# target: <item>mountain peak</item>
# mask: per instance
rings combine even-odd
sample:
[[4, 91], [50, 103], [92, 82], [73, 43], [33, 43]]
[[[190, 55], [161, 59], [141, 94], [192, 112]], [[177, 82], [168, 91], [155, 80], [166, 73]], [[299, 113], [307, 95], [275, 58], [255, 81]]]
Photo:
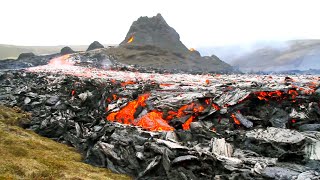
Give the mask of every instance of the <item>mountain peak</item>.
[[124, 40], [119, 45], [142, 45], [140, 46], [146, 45], [150, 45], [162, 48], [163, 49], [168, 50], [172, 52], [185, 53], [189, 51], [185, 45], [180, 41], [180, 37], [178, 33], [171, 27], [167, 24], [165, 20], [159, 12], [157, 15], [150, 18], [145, 16], [141, 17], [137, 20], [133, 22]]

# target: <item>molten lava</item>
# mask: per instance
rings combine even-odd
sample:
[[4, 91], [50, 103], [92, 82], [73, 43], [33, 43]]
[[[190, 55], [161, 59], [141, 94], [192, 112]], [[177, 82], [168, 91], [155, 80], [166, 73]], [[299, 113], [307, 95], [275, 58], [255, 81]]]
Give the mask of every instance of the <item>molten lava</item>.
[[134, 115], [136, 111], [136, 110], [139, 106], [143, 107], [147, 104], [145, 104], [145, 100], [149, 97], [149, 94], [145, 94], [140, 96], [139, 95], [138, 99], [130, 102], [123, 108], [120, 111], [112, 113], [107, 116], [107, 120], [112, 121], [116, 121], [125, 124], [134, 124]]
[[128, 39], [127, 43], [129, 43], [133, 42], [134, 38], [134, 36], [132, 36]]
[[241, 124], [240, 120], [237, 119], [235, 115], [236, 114], [231, 114], [232, 119], [234, 120], [235, 124], [240, 125]]
[[188, 50], [192, 52], [196, 50], [194, 48], [190, 48], [190, 49]]
[[263, 100], [268, 101], [271, 99], [278, 100], [280, 100], [284, 98], [284, 93], [282, 91], [278, 90], [274, 91], [265, 91], [255, 92], [254, 94], [256, 95], [259, 100]]
[[168, 124], [162, 117], [162, 113], [157, 111], [153, 111], [148, 113], [139, 119], [135, 123], [134, 118], [135, 120], [135, 114], [138, 107], [144, 107], [146, 106], [145, 102], [146, 100], [149, 96], [149, 94], [144, 94], [140, 96], [139, 95], [138, 99], [130, 102], [123, 108], [119, 111], [117, 112], [113, 112], [108, 115], [106, 119], [109, 121], [116, 121], [120, 123], [126, 124], [130, 124], [134, 125], [139, 126], [147, 130], [154, 131], [171, 131], [175, 129], [169, 125]]
[[[190, 116], [185, 123], [182, 124], [183, 130], [190, 130], [190, 125], [196, 118], [201, 113], [208, 107], [210, 107], [211, 102], [210, 99], [205, 99], [205, 103], [204, 106], [199, 103], [192, 102], [192, 103], [183, 106], [175, 112], [171, 110], [165, 113], [155, 110], [153, 110], [144, 115], [139, 119], [135, 119], [139, 115], [135, 113], [139, 107], [145, 107], [146, 103], [145, 102], [149, 96], [149, 94], [144, 94], [139, 96], [137, 100], [134, 100], [130, 102], [124, 107], [120, 111], [110, 113], [106, 118], [108, 121], [117, 122], [124, 124], [129, 124], [139, 126], [147, 130], [154, 131], [171, 131], [175, 129], [167, 123], [171, 120], [175, 118], [181, 118], [186, 116]], [[112, 95], [113, 99], [114, 100], [118, 98], [116, 95]], [[218, 105], [214, 105], [213, 108], [219, 109]], [[107, 99], [107, 103], [111, 101], [111, 99]]]
[[183, 130], [189, 130], [190, 128], [191, 121], [192, 123], [194, 118], [192, 115], [183, 125], [182, 123]]
[[267, 101], [271, 100], [274, 100], [279, 101], [284, 99], [291, 98], [294, 103], [296, 98], [299, 94], [298, 91], [295, 89], [291, 89], [286, 92], [283, 92], [279, 90], [273, 91], [264, 91], [256, 92], [254, 93], [260, 101], [261, 100]]
[[144, 128], [145, 129], [152, 131], [172, 131], [175, 129], [169, 125], [168, 124], [162, 117], [161, 113], [157, 112], [153, 111], [155, 112], [150, 112], [141, 118], [136, 124], [136, 125]]

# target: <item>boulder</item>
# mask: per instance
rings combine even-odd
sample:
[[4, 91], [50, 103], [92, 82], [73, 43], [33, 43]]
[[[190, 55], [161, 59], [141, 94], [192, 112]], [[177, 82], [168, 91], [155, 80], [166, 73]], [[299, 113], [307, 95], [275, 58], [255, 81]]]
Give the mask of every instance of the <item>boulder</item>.
[[94, 42], [90, 44], [87, 50], [88, 51], [97, 49], [104, 48], [104, 46], [97, 41], [94, 41]]
[[70, 47], [66, 46], [67, 47], [63, 47], [60, 52], [61, 55], [71, 54], [75, 52], [76, 51], [73, 51]]
[[18, 60], [23, 59], [30, 58], [35, 56], [35, 54], [31, 52], [27, 52], [29, 53], [21, 53], [18, 58]]

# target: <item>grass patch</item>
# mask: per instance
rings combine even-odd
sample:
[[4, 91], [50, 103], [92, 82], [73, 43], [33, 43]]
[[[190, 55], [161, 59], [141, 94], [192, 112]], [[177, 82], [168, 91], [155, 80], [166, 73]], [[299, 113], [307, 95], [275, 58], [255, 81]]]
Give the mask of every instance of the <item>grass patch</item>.
[[93, 166], [83, 163], [81, 155], [75, 151], [75, 149], [68, 146], [40, 136], [31, 131], [29, 131], [17, 126], [27, 122], [30, 115], [25, 113], [18, 109], [9, 108], [0, 106], [0, 180], [5, 179], [49, 179], [47, 180], [56, 179], [75, 179], [79, 180], [86, 179], [115, 179], [120, 180], [131, 179], [130, 177], [113, 173], [104, 168], [93, 167]]

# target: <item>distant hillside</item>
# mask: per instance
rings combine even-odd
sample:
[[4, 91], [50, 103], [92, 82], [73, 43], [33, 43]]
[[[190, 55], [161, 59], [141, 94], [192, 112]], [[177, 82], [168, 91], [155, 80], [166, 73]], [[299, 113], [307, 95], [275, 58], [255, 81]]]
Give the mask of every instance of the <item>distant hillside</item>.
[[303, 71], [311, 69], [320, 69], [320, 40], [293, 40], [289, 41], [269, 42], [263, 43], [259, 43], [252, 45], [217, 47], [207, 48], [203, 48], [198, 51], [215, 53], [218, 57], [243, 71], [283, 71], [298, 70]]
[[297, 40], [286, 42], [286, 46], [277, 46], [279, 47], [270, 46], [258, 49], [252, 52], [239, 57], [233, 59], [232, 65], [239, 67], [242, 71], [276, 71], [297, 70], [320, 69], [320, 40]]
[[[0, 60], [6, 59], [9, 58], [15, 59], [16, 58], [22, 53], [31, 52], [38, 55], [49, 54], [59, 53], [62, 48], [66, 46], [62, 45], [56, 46], [20, 46], [10, 45], [0, 44]], [[88, 45], [67, 45], [70, 47], [74, 50], [77, 51], [85, 51], [88, 47]]]

